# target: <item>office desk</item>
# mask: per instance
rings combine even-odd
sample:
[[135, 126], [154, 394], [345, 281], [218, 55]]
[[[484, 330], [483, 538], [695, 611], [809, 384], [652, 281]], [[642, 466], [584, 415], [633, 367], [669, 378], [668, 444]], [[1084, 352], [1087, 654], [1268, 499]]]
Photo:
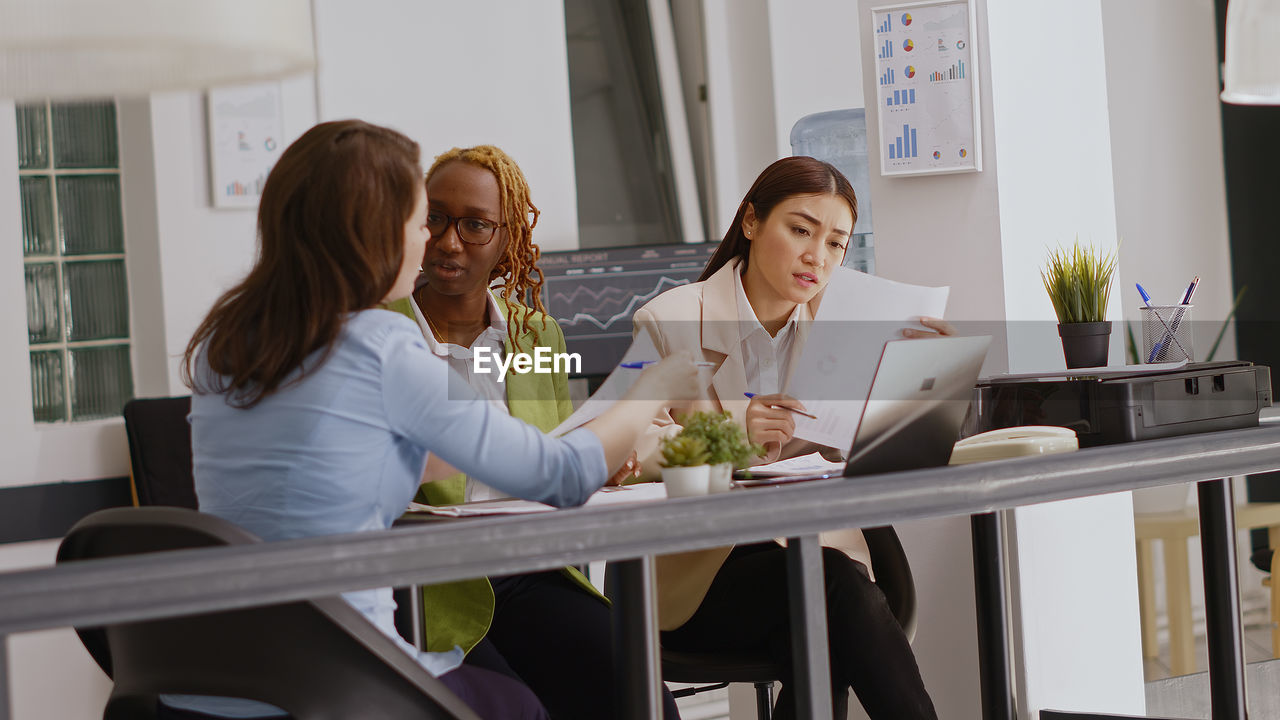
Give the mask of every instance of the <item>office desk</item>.
[[[0, 642], [10, 633], [76, 625], [84, 626], [289, 601], [365, 588], [437, 582], [558, 567], [593, 560], [634, 560], [636, 580], [646, 582], [645, 558], [658, 554], [780, 537], [804, 538], [797, 546], [799, 590], [821, 599], [821, 570], [813, 565], [817, 532], [841, 527], [872, 526], [942, 515], [983, 514], [1010, 507], [1174, 483], [1209, 481], [1201, 486], [1206, 585], [1217, 585], [1206, 599], [1210, 614], [1220, 619], [1210, 623], [1210, 672], [1215, 718], [1243, 718], [1243, 673], [1229, 485], [1217, 478], [1280, 469], [1280, 427], [1261, 427], [1082, 450], [1062, 455], [835, 480], [622, 507], [584, 508], [522, 517], [481, 519], [466, 523], [431, 523], [388, 531], [120, 558], [0, 574]], [[645, 674], [631, 687], [657, 688], [650, 596], [640, 592], [635, 601], [641, 612], [631, 616], [649, 636], [640, 653]], [[824, 617], [810, 613], [797, 637], [814, 663], [826, 662], [817, 649], [825, 647]], [[1002, 675], [1008, 688], [1008, 666], [984, 654], [984, 705], [995, 708], [1001, 699], [986, 697]], [[813, 708], [829, 702], [828, 677], [812, 673], [805, 694]], [[1004, 638], [1003, 617], [994, 629]]]

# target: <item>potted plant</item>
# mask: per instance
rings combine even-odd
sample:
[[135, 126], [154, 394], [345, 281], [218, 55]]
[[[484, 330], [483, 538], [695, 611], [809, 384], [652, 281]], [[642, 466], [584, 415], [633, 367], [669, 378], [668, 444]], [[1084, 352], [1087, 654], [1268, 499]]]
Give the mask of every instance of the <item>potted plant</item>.
[[727, 492], [730, 488], [731, 477], [734, 469], [748, 466], [764, 452], [763, 446], [748, 442], [744, 428], [733, 421], [731, 413], [696, 412], [682, 417], [685, 430], [703, 438], [708, 449], [710, 470], [709, 475], [709, 489], [710, 493]]
[[1053, 304], [1059, 323], [1058, 327], [1068, 368], [1106, 366], [1111, 322], [1105, 319], [1111, 284], [1116, 267], [1116, 254], [1103, 253], [1091, 247], [1081, 246], [1078, 237], [1071, 250], [1060, 248], [1050, 252], [1046, 267], [1041, 273], [1043, 282]]
[[681, 497], [706, 494], [708, 490], [709, 467], [708, 460], [710, 456], [704, 439], [699, 435], [687, 432], [687, 427], [679, 433], [661, 441], [662, 467], [662, 478], [666, 488], [668, 497]]

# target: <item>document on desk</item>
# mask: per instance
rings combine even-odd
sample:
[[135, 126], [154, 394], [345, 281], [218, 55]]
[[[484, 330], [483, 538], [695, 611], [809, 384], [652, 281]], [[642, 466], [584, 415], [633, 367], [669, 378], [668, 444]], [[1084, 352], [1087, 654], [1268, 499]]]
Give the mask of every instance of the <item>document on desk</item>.
[[818, 452], [808, 454], [770, 463], [748, 467], [745, 471], [753, 477], [779, 477], [793, 475], [817, 475], [827, 473], [843, 473], [845, 462], [835, 462], [827, 460]]
[[884, 345], [889, 341], [902, 339], [901, 331], [907, 327], [919, 327], [920, 316], [943, 318], [950, 287], [926, 287], [897, 282], [838, 266], [824, 292], [819, 308], [785, 392], [801, 401], [817, 420], [796, 415], [795, 437], [844, 451], [851, 447]]
[[[435, 506], [411, 502], [407, 511], [426, 513], [448, 517], [469, 517], [531, 514], [555, 511], [555, 507], [533, 501], [512, 498], [446, 506]], [[662, 482], [603, 488], [594, 493], [586, 502], [584, 506], [595, 507], [653, 501], [666, 499], [666, 489]]]

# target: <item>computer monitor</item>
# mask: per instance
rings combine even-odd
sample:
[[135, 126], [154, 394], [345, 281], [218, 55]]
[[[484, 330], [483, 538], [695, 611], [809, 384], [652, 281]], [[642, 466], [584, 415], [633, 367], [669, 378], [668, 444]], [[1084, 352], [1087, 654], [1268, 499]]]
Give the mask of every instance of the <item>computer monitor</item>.
[[582, 361], [581, 376], [608, 375], [616, 366], [632, 341], [632, 316], [637, 309], [665, 290], [697, 280], [718, 243], [704, 243], [612, 248], [543, 253], [539, 261], [544, 280], [542, 300], [548, 312], [560, 325], [564, 333], [568, 352], [580, 354]]

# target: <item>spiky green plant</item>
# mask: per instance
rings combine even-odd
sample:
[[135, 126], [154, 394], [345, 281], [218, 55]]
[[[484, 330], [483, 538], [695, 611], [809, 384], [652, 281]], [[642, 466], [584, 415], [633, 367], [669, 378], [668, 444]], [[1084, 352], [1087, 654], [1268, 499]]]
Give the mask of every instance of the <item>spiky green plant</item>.
[[1077, 239], [1070, 249], [1059, 248], [1050, 252], [1046, 267], [1041, 273], [1044, 286], [1051, 299], [1059, 322], [1063, 324], [1104, 321], [1117, 260], [1115, 253], [1101, 253], [1093, 248], [1084, 246]]

